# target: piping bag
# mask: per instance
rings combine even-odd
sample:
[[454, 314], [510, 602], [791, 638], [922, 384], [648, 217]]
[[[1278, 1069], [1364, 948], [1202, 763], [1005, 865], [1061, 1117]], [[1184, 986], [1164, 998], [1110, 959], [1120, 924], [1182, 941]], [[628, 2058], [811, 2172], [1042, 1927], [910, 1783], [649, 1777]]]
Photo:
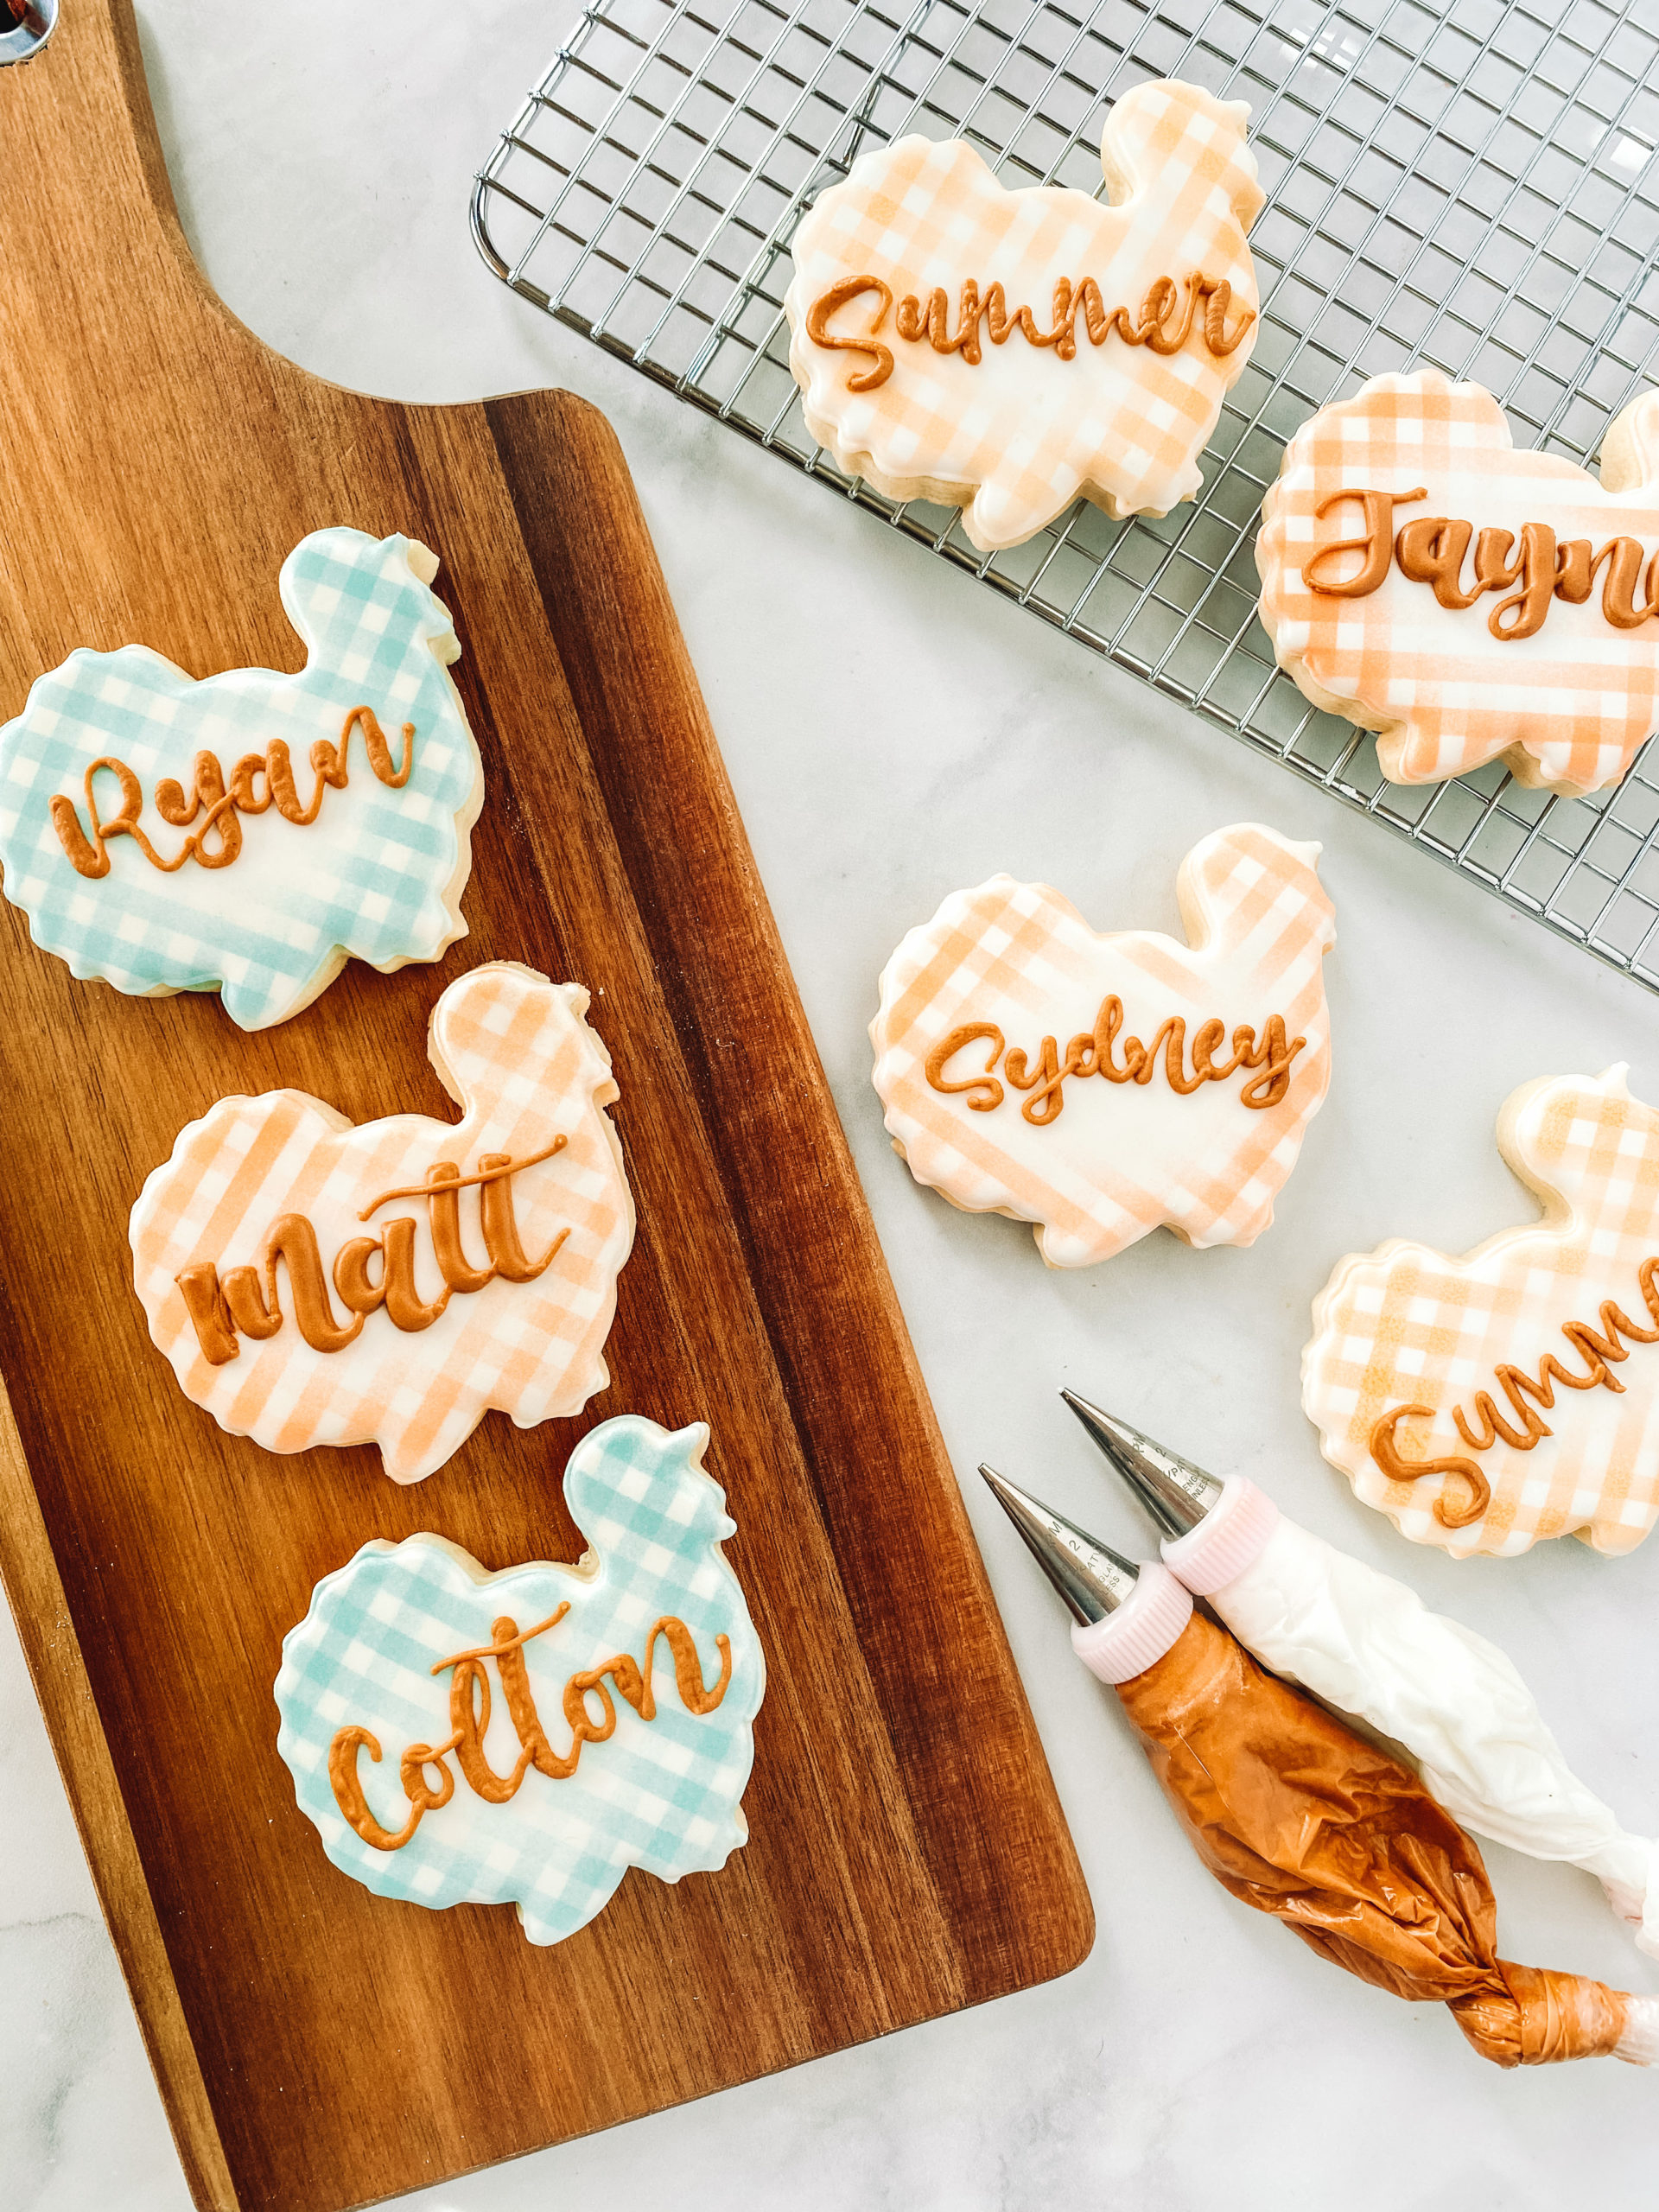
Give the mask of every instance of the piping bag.
[[1659, 2057], [1659, 1999], [1618, 1993], [1592, 1980], [1521, 1966], [1497, 1956], [1495, 1904], [1477, 1845], [1407, 1768], [1261, 1667], [1226, 1629], [1194, 1610], [1192, 1594], [1165, 1566], [1132, 1563], [984, 1466], [980, 1470], [1073, 1616], [1072, 1646], [1091, 1673], [1113, 1686], [1148, 1754], [1154, 1773], [1200, 1859], [1234, 1897], [1280, 1919], [1316, 1953], [1366, 1981], [1409, 2000], [1445, 2002], [1478, 2053], [1506, 2068], [1610, 2054], [1643, 2066]]
[[1218, 1480], [1067, 1390], [1065, 1401], [1161, 1530], [1163, 1561], [1269, 1669], [1367, 1723], [1408, 1751], [1431, 1793], [1459, 1820], [1488, 1838], [1541, 1859], [1569, 1862], [1593, 1874], [1644, 1953], [1659, 1957], [1659, 1846], [1624, 1830], [1610, 1808], [1573, 1775], [1516, 1669], [1500, 1649], [1452, 1619], [1431, 1611], [1408, 1586], [1349, 1556], [1282, 1516], [1271, 1499], [1243, 1477]]

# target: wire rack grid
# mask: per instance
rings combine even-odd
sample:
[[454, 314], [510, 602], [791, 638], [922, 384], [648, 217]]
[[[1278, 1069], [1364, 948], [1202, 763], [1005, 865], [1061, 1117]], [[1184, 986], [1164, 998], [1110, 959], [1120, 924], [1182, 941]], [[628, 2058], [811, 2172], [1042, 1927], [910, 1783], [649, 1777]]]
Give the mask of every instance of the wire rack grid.
[[[1311, 412], [1378, 372], [1425, 363], [1486, 385], [1504, 405], [1517, 441], [1589, 462], [1611, 416], [1637, 392], [1659, 336], [1659, 0], [1118, 0], [1094, 8], [1052, 0], [921, 0], [908, 10], [853, 0], [593, 0], [475, 181], [473, 228], [490, 267], [524, 297], [860, 505], [1610, 963], [1659, 991], [1659, 739], [1651, 740], [1616, 791], [1572, 802], [1520, 786], [1498, 766], [1433, 787], [1389, 785], [1370, 735], [1313, 708], [1280, 671], [1255, 615], [1255, 524], [1287, 437]], [[1250, 137], [1268, 201], [1250, 237], [1263, 301], [1257, 344], [1211, 442], [1199, 498], [1163, 519], [1114, 523], [1085, 501], [1022, 547], [986, 556], [967, 540], [955, 510], [891, 500], [840, 471], [804, 429], [781, 304], [799, 218], [864, 150], [910, 130], [972, 141], [1007, 186], [1054, 182], [1102, 194], [1098, 144], [1105, 109], [1132, 84], [1175, 75], [1251, 105]]]

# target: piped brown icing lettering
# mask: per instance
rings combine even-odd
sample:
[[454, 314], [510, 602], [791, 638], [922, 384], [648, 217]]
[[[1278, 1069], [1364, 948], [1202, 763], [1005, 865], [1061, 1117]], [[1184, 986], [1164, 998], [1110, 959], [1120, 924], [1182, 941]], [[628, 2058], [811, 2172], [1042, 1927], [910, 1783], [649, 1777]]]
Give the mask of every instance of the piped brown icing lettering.
[[[676, 1616], [659, 1617], [647, 1634], [642, 1663], [623, 1652], [568, 1677], [561, 1701], [570, 1738], [569, 1751], [556, 1751], [543, 1728], [530, 1684], [524, 1645], [557, 1626], [570, 1609], [567, 1602], [541, 1622], [522, 1630], [511, 1615], [497, 1617], [489, 1644], [453, 1655], [431, 1667], [434, 1676], [450, 1669], [450, 1735], [438, 1745], [411, 1744], [401, 1756], [398, 1774], [410, 1811], [402, 1827], [390, 1831], [374, 1818], [363, 1789], [359, 1767], [362, 1750], [378, 1764], [383, 1749], [371, 1730], [355, 1726], [342, 1727], [331, 1741], [328, 1766], [332, 1792], [345, 1820], [370, 1847], [390, 1853], [410, 1842], [427, 1812], [442, 1808], [453, 1796], [456, 1780], [446, 1762], [453, 1756], [469, 1789], [488, 1803], [505, 1803], [516, 1795], [531, 1769], [555, 1782], [575, 1775], [584, 1744], [607, 1741], [618, 1724], [613, 1688], [646, 1723], [657, 1713], [652, 1676], [658, 1638], [667, 1643], [682, 1703], [694, 1715], [703, 1716], [719, 1707], [733, 1678], [730, 1639], [722, 1632], [715, 1638], [721, 1665], [716, 1681], [706, 1684], [691, 1630]], [[490, 1766], [483, 1748], [493, 1706], [487, 1665], [493, 1659], [521, 1749], [509, 1773], [499, 1774]]]
[[[1080, 318], [1090, 345], [1100, 347], [1114, 333], [1126, 344], [1166, 356], [1179, 352], [1196, 327], [1210, 354], [1223, 359], [1236, 350], [1256, 318], [1255, 310], [1242, 307], [1230, 328], [1228, 320], [1233, 303], [1230, 283], [1192, 271], [1179, 283], [1166, 275], [1154, 280], [1135, 314], [1125, 304], [1108, 308], [1099, 283], [1092, 277], [1058, 280], [1053, 289], [1051, 326], [1041, 329], [1028, 305], [1008, 309], [1004, 285], [995, 281], [982, 296], [976, 279], [969, 278], [960, 287], [956, 331], [950, 328], [950, 302], [945, 287], [935, 287], [925, 299], [907, 293], [899, 301], [893, 323], [898, 337], [906, 343], [928, 343], [937, 354], [958, 354], [969, 366], [982, 361], [981, 325], [993, 345], [1001, 346], [1015, 331], [1035, 349], [1053, 349], [1060, 360], [1075, 359]], [[894, 302], [891, 286], [868, 272], [842, 279], [816, 300], [806, 318], [807, 334], [821, 348], [868, 353], [873, 365], [849, 375], [848, 389], [855, 393], [876, 390], [893, 373], [893, 349], [877, 340]], [[877, 301], [862, 337], [830, 332], [829, 321], [840, 309], [868, 294]]]
[[[216, 1366], [239, 1357], [239, 1337], [264, 1342], [285, 1325], [278, 1294], [278, 1264], [287, 1270], [295, 1323], [305, 1342], [320, 1353], [339, 1352], [357, 1339], [367, 1317], [382, 1308], [393, 1325], [404, 1332], [421, 1332], [441, 1317], [453, 1295], [477, 1293], [497, 1277], [517, 1283], [532, 1281], [546, 1271], [570, 1233], [563, 1229], [540, 1258], [531, 1260], [524, 1250], [513, 1209], [510, 1178], [563, 1150], [568, 1140], [562, 1135], [541, 1151], [518, 1160], [499, 1154], [481, 1155], [477, 1173], [464, 1176], [454, 1161], [438, 1161], [428, 1168], [424, 1183], [384, 1192], [360, 1211], [362, 1221], [393, 1198], [420, 1196], [427, 1200], [429, 1234], [443, 1288], [431, 1301], [422, 1300], [414, 1282], [417, 1222], [411, 1217], [394, 1217], [378, 1236], [352, 1239], [341, 1247], [326, 1272], [314, 1224], [303, 1213], [283, 1215], [267, 1232], [261, 1265], [232, 1267], [221, 1279], [213, 1261], [194, 1262], [175, 1277], [204, 1357]], [[474, 1265], [462, 1246], [457, 1193], [480, 1185], [480, 1218], [489, 1264]], [[337, 1319], [329, 1294], [329, 1282], [350, 1319]]]
[[[1171, 1015], [1161, 1023], [1148, 1043], [1123, 1032], [1124, 1011], [1121, 998], [1110, 993], [1102, 1000], [1093, 1029], [1073, 1036], [1062, 1056], [1054, 1036], [1043, 1038], [1034, 1067], [1023, 1048], [1005, 1049], [1004, 1032], [993, 1022], [967, 1023], [952, 1029], [927, 1055], [924, 1072], [929, 1086], [940, 1094], [963, 1094], [970, 1111], [991, 1112], [1002, 1103], [1006, 1090], [994, 1073], [1000, 1060], [1008, 1085], [1028, 1095], [1020, 1109], [1022, 1118], [1037, 1128], [1051, 1126], [1063, 1111], [1065, 1079], [1098, 1076], [1114, 1084], [1148, 1085], [1160, 1063], [1166, 1084], [1179, 1096], [1192, 1095], [1205, 1083], [1226, 1081], [1241, 1070], [1253, 1071], [1240, 1090], [1240, 1103], [1255, 1111], [1281, 1104], [1289, 1089], [1294, 1059], [1306, 1045], [1305, 1037], [1288, 1038], [1283, 1017], [1272, 1014], [1260, 1030], [1243, 1024], [1232, 1031], [1230, 1057], [1217, 1064], [1215, 1053], [1229, 1049], [1225, 1024], [1218, 1018], [1207, 1019], [1192, 1032], [1189, 1046], [1185, 1018]], [[987, 1046], [982, 1071], [956, 1076], [949, 1071], [957, 1056], [979, 1043]]]
[[[1426, 487], [1395, 493], [1354, 486], [1332, 493], [1315, 507], [1317, 520], [1348, 501], [1359, 504], [1363, 525], [1357, 534], [1320, 545], [1300, 570], [1306, 588], [1326, 597], [1364, 597], [1379, 588], [1394, 565], [1409, 581], [1428, 585], [1440, 606], [1462, 612], [1490, 592], [1504, 594], [1486, 616], [1490, 632], [1503, 642], [1525, 639], [1541, 631], [1554, 599], [1580, 605], [1590, 601], [1600, 575], [1600, 612], [1612, 629], [1630, 632], [1659, 614], [1659, 551], [1649, 558], [1638, 539], [1615, 536], [1593, 550], [1588, 538], [1558, 542], [1552, 525], [1524, 523], [1517, 543], [1514, 533], [1443, 516], [1412, 518], [1395, 531], [1395, 506], [1427, 499]], [[1332, 577], [1330, 568], [1344, 553], [1358, 553], [1361, 563], [1351, 577]]]
[[[130, 836], [149, 864], [162, 873], [175, 873], [192, 860], [210, 871], [232, 865], [243, 849], [240, 816], [259, 816], [273, 805], [284, 820], [305, 827], [318, 819], [326, 790], [347, 787], [350, 738], [354, 727], [360, 727], [371, 771], [388, 788], [401, 789], [407, 784], [414, 762], [415, 725], [403, 724], [404, 753], [401, 765], [394, 768], [390, 746], [371, 708], [359, 704], [345, 717], [338, 746], [325, 739], [314, 742], [308, 756], [315, 780], [309, 803], [301, 803], [289, 746], [282, 738], [273, 738], [264, 753], [247, 753], [237, 761], [227, 781], [217, 755], [204, 749], [194, 756], [193, 788], [188, 798], [176, 779], [162, 778], [155, 787], [156, 810], [168, 825], [183, 830], [200, 822], [170, 859], [161, 854], [140, 824], [144, 797], [139, 778], [127, 764], [110, 755], [99, 758], [85, 771], [84, 791], [91, 832], [84, 830], [73, 802], [59, 793], [49, 803], [52, 823], [70, 863], [85, 879], [99, 880], [110, 874], [109, 840]], [[114, 774], [121, 795], [118, 810], [106, 821], [100, 815], [95, 785], [100, 772]]]
[[[1459, 1438], [1474, 1452], [1485, 1452], [1500, 1440], [1516, 1451], [1529, 1452], [1554, 1432], [1542, 1419], [1539, 1409], [1554, 1410], [1556, 1386], [1580, 1392], [1600, 1386], [1621, 1395], [1625, 1387], [1611, 1370], [1628, 1358], [1631, 1344], [1659, 1343], [1659, 1326], [1642, 1327], [1610, 1299], [1599, 1307], [1599, 1327], [1574, 1319], [1562, 1325], [1561, 1333], [1583, 1365], [1581, 1372], [1567, 1368], [1554, 1352], [1543, 1353], [1535, 1376], [1511, 1363], [1500, 1363], [1493, 1371], [1508, 1413], [1489, 1390], [1474, 1394], [1471, 1414], [1459, 1403], [1452, 1411]], [[1434, 1475], [1460, 1478], [1460, 1492], [1449, 1501], [1444, 1490], [1433, 1504], [1435, 1518], [1446, 1528], [1460, 1529], [1480, 1520], [1491, 1500], [1491, 1484], [1476, 1461], [1459, 1454], [1422, 1461], [1402, 1457], [1396, 1433], [1402, 1422], [1416, 1415], [1433, 1420], [1434, 1408], [1416, 1402], [1391, 1408], [1373, 1424], [1370, 1437], [1370, 1455], [1382, 1473], [1391, 1480], [1413, 1483]], [[1643, 1262], [1637, 1285], [1650, 1319], [1659, 1325], [1659, 1255]]]

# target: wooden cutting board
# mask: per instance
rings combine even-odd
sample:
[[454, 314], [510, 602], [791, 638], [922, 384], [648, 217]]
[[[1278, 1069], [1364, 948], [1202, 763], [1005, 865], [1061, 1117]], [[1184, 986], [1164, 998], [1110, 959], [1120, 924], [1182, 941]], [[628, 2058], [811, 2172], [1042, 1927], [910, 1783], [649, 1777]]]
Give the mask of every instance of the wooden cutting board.
[[[56, 38], [27, 67], [0, 71], [0, 137], [10, 206], [0, 241], [0, 720], [74, 646], [145, 642], [194, 673], [299, 661], [275, 592], [280, 562], [306, 531], [338, 522], [426, 541], [464, 648], [456, 672], [488, 777], [462, 943], [440, 964], [382, 977], [355, 963], [297, 1020], [246, 1037], [207, 995], [144, 1001], [79, 982], [0, 905], [0, 1363], [16, 1427], [0, 1423], [0, 1566], [194, 2192], [201, 2205], [332, 2212], [557, 2141], [1053, 1976], [1081, 1961], [1093, 1932], [1087, 1895], [618, 445], [593, 409], [561, 392], [439, 410], [390, 405], [322, 385], [264, 349], [206, 290], [179, 231], [144, 87], [129, 0], [67, 0]], [[455, 974], [495, 957], [587, 983], [622, 1089], [616, 1116], [640, 1215], [608, 1351], [613, 1382], [581, 1419], [520, 1433], [496, 1413], [437, 1476], [403, 1491], [366, 1448], [279, 1458], [225, 1433], [185, 1399], [145, 1335], [124, 1240], [130, 1204], [182, 1125], [223, 1094], [294, 1086], [360, 1120], [404, 1109], [451, 1116], [424, 1051], [429, 1007]], [[436, 1529], [495, 1567], [579, 1550], [557, 1478], [577, 1434], [620, 1411], [712, 1424], [710, 1462], [740, 1528], [729, 1548], [769, 1659], [744, 1848], [722, 1872], [666, 1887], [636, 1871], [594, 1924], [550, 1951], [532, 1949], [505, 1909], [423, 1910], [376, 1899], [327, 1863], [275, 1750], [278, 1647], [320, 1579], [369, 1538]]]

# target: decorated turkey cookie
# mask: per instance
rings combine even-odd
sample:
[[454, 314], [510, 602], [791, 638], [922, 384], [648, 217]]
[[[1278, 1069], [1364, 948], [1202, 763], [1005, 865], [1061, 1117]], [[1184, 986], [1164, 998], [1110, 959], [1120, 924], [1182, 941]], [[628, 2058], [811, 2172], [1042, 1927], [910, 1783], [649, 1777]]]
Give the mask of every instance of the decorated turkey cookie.
[[459, 912], [484, 785], [480, 760], [447, 667], [461, 652], [444, 606], [429, 588], [439, 563], [425, 546], [398, 535], [378, 542], [351, 528], [327, 528], [305, 538], [283, 564], [278, 584], [284, 609], [307, 650], [300, 675], [243, 668], [196, 681], [142, 645], [103, 653], [80, 648], [34, 685], [22, 715], [0, 731], [0, 861], [6, 896], [26, 912], [35, 942], [63, 958], [78, 978], [100, 978], [130, 995], [219, 988], [226, 1014], [245, 1030], [264, 1029], [300, 1013], [353, 956], [384, 971], [435, 959], [467, 931]]
[[1199, 489], [1199, 458], [1252, 346], [1258, 299], [1246, 233], [1263, 202], [1244, 134], [1249, 109], [1179, 82], [1160, 80], [1127, 92], [1108, 115], [1101, 149], [1109, 207], [1076, 189], [1040, 186], [1006, 191], [969, 143], [907, 137], [861, 157], [802, 221], [792, 244], [795, 273], [785, 301], [791, 331], [791, 359], [810, 432], [844, 467], [894, 499], [923, 498], [962, 507], [968, 537], [986, 551], [1021, 543], [1083, 493], [1113, 516], [1164, 512]]
[[753, 1726], [764, 1691], [764, 1660], [740, 1586], [720, 1548], [735, 1532], [721, 1490], [701, 1466], [709, 1432], [700, 1423], [672, 1433], [632, 1415], [602, 1423], [579, 1443], [564, 1472], [564, 1498], [589, 1548], [576, 1567], [537, 1562], [490, 1573], [461, 1548], [435, 1535], [371, 1542], [316, 1586], [306, 1619], [287, 1637], [275, 1694], [282, 1720], [277, 1747], [330, 1860], [378, 1896], [431, 1907], [514, 1902], [530, 1942], [551, 1945], [584, 1926], [608, 1904], [631, 1864], [671, 1883], [694, 1871], [717, 1872], [747, 1836], [741, 1804], [753, 1761]]
[[1303, 1357], [1304, 1405], [1328, 1459], [1408, 1536], [1455, 1554], [1516, 1554], [1540, 1539], [1575, 1533], [1606, 1554], [1630, 1550], [1659, 1517], [1659, 1113], [1630, 1096], [1621, 1065], [1596, 1078], [1574, 1076], [1539, 1080], [1514, 1093], [1501, 1111], [1497, 1140], [1505, 1160], [1542, 1200], [1542, 1218], [1502, 1231], [1460, 1258], [1402, 1240], [1341, 1261], [1313, 1306], [1314, 1335]]
[[609, 1381], [601, 1355], [634, 1228], [633, 1204], [607, 1105], [619, 1096], [605, 1046], [586, 1022], [587, 991], [500, 962], [463, 975], [436, 1001], [428, 1046], [435, 1069], [464, 1110], [459, 1124], [407, 1113], [355, 1127], [323, 1102], [292, 1090], [224, 1099], [180, 1133], [170, 1159], [150, 1175], [131, 1213], [135, 1284], [153, 1337], [188, 1395], [227, 1429], [277, 1452], [375, 1442], [393, 1479], [416, 1482], [447, 1461], [493, 1406], [524, 1427], [575, 1413]]
[[1265, 503], [1257, 547], [1262, 616], [1280, 662], [1314, 704], [1375, 730], [1382, 773], [1398, 784], [1435, 782], [1500, 759], [1521, 783], [1578, 796], [1618, 782], [1659, 716], [1659, 392], [1648, 391], [1611, 425], [1603, 446], [1600, 481], [1557, 454], [1514, 448], [1502, 410], [1484, 389], [1427, 372], [1377, 378], [1351, 399], [1322, 410], [1294, 436]]
[[1176, 884], [1189, 946], [1153, 931], [1097, 934], [1054, 889], [1001, 875], [946, 899], [931, 922], [908, 933], [881, 976], [874, 1077], [894, 1146], [917, 1178], [966, 1211], [995, 1211], [1032, 1223], [1046, 1263], [1071, 1268], [1107, 1259], [1163, 1224], [1192, 1245], [1250, 1244], [1265, 1228], [1329, 1083], [1329, 1032], [1321, 962], [1334, 941], [1332, 910], [1314, 872], [1319, 846], [1294, 843], [1256, 824], [1219, 830], [1187, 855]]

